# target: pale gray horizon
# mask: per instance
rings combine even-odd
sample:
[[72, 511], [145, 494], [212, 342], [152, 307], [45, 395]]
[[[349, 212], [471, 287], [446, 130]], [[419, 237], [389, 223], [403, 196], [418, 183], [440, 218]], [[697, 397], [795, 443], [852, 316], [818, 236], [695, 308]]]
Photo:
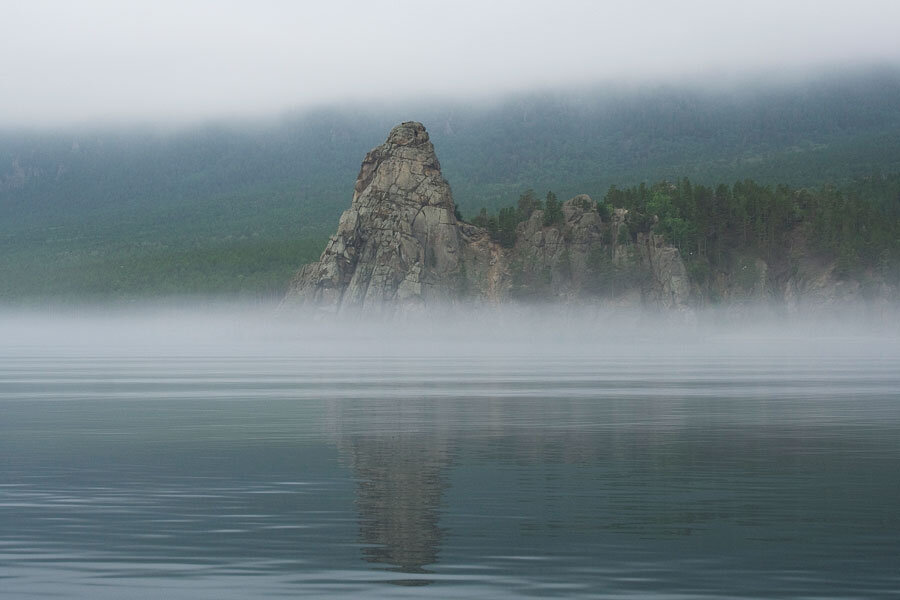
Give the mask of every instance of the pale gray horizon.
[[682, 80], [717, 81], [754, 73], [768, 76], [869, 64], [900, 65], [900, 45], [896, 41], [896, 25], [900, 20], [900, 2], [877, 0], [846, 2], [801, 0], [738, 2], [691, 0], [680, 2], [509, 1], [444, 3], [398, 0], [371, 3], [343, 0], [326, 2], [169, 0], [122, 2], [117, 0], [43, 1], [5, 3], [4, 35], [0, 39], [0, 75], [5, 86], [0, 98], [0, 126], [52, 126], [96, 122], [176, 122], [226, 117], [258, 117], [330, 103], [407, 101], [417, 99], [479, 100], [513, 92], [610, 82], [626, 83]]

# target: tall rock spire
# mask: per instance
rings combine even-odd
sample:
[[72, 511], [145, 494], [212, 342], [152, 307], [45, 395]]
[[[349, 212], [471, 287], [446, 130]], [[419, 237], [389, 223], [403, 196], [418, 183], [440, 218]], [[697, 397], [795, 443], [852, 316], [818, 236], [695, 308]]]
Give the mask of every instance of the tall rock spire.
[[443, 178], [433, 146], [423, 125], [417, 122], [406, 122], [394, 127], [385, 143], [366, 154], [355, 185], [351, 206], [341, 216], [336, 234], [331, 237], [318, 262], [306, 265], [295, 278], [285, 302], [292, 304], [310, 305], [337, 312], [352, 310], [381, 313], [424, 306], [431, 298], [447, 298], [459, 267], [460, 234], [449, 184]]

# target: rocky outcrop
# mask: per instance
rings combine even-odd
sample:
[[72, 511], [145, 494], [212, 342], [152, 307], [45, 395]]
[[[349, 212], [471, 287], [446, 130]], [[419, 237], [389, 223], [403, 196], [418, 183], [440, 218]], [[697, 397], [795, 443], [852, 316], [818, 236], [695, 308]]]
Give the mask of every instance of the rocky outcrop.
[[667, 309], [688, 307], [691, 290], [678, 249], [665, 244], [661, 236], [638, 234], [635, 238], [622, 232], [626, 211], [617, 211], [604, 222], [593, 199], [583, 194], [562, 203], [562, 218], [547, 224], [543, 210], [536, 210], [518, 226], [514, 247], [502, 247], [487, 229], [458, 221], [449, 185], [443, 177], [428, 134], [420, 123], [406, 122], [392, 129], [385, 143], [366, 154], [357, 179], [350, 208], [345, 211], [319, 260], [302, 268], [293, 281], [285, 305], [308, 306], [331, 312], [356, 311], [385, 314], [421, 308], [435, 302], [473, 302], [498, 303], [506, 300], [535, 301], [642, 303]]
[[639, 232], [634, 238], [624, 230], [627, 211], [620, 209], [613, 212], [608, 222], [604, 222], [597, 210], [595, 202], [588, 195], [580, 195], [562, 203], [563, 221], [557, 224], [544, 225], [544, 211], [537, 211], [518, 228], [516, 245], [510, 255], [512, 270], [511, 295], [517, 296], [554, 299], [572, 302], [592, 302], [598, 299], [617, 305], [640, 305], [669, 310], [691, 310], [692, 291], [685, 266], [678, 249], [665, 243], [662, 236]]
[[600, 292], [593, 285], [592, 252], [602, 249], [605, 229], [593, 201], [588, 195], [579, 195], [563, 203], [562, 208], [563, 218], [561, 222], [546, 226], [544, 210], [537, 210], [525, 221], [518, 226], [515, 246], [510, 254], [513, 273], [511, 284], [513, 294], [522, 297], [543, 297], [571, 301]]
[[293, 282], [288, 298], [290, 303], [307, 304], [333, 311], [355, 309], [367, 312], [391, 312], [397, 308], [409, 309], [424, 306], [429, 300], [451, 296], [457, 289], [461, 237], [449, 185], [443, 177], [430, 138], [421, 123], [407, 122], [393, 128], [385, 143], [367, 154], [357, 179], [350, 208], [341, 216], [336, 234], [330, 239], [319, 261], [303, 268]]

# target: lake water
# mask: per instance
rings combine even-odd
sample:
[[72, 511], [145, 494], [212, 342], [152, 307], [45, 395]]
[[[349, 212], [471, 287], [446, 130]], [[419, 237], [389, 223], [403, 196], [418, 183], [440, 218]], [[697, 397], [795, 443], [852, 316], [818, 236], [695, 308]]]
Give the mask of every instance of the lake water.
[[388, 338], [392, 331], [267, 328], [264, 334], [235, 320], [207, 319], [187, 338], [191, 325], [159, 319], [130, 324], [98, 318], [45, 324], [7, 319], [0, 347], [0, 596], [81, 598], [424, 597], [758, 598], [897, 598], [900, 594], [900, 347], [895, 336], [731, 337], [726, 334], [674, 335], [661, 344], [651, 330], [629, 336], [627, 323], [613, 336], [602, 325], [573, 334], [489, 330]]

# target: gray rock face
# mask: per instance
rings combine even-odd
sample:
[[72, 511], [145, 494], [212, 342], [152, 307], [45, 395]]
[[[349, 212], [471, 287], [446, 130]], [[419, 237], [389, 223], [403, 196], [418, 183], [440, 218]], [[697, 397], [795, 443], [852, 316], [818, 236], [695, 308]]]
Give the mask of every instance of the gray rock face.
[[386, 142], [367, 154], [357, 179], [350, 208], [341, 215], [336, 234], [330, 239], [318, 262], [305, 266], [296, 277], [287, 298], [288, 303], [311, 305], [337, 313], [349, 309], [380, 313], [423, 306], [431, 299], [445, 297], [454, 290], [459, 270], [460, 234], [449, 185], [442, 176], [433, 146], [425, 129], [419, 122], [405, 122], [391, 131]]
[[637, 243], [642, 260], [649, 268], [652, 279], [649, 286], [648, 295], [657, 306], [664, 309], [689, 310], [691, 301], [691, 287], [685, 266], [678, 249], [666, 244], [662, 236], [653, 234], [638, 234]]
[[[541, 297], [555, 298], [570, 301], [585, 296], [596, 296], [596, 292], [602, 291], [593, 286], [592, 254], [602, 251], [604, 228], [599, 215], [594, 208], [594, 201], [588, 195], [580, 195], [562, 203], [563, 222], [552, 226], [544, 226], [544, 211], [535, 211], [528, 220], [518, 225], [516, 246], [511, 254], [511, 261], [514, 271], [513, 291]], [[523, 283], [528, 289], [522, 289]]]

